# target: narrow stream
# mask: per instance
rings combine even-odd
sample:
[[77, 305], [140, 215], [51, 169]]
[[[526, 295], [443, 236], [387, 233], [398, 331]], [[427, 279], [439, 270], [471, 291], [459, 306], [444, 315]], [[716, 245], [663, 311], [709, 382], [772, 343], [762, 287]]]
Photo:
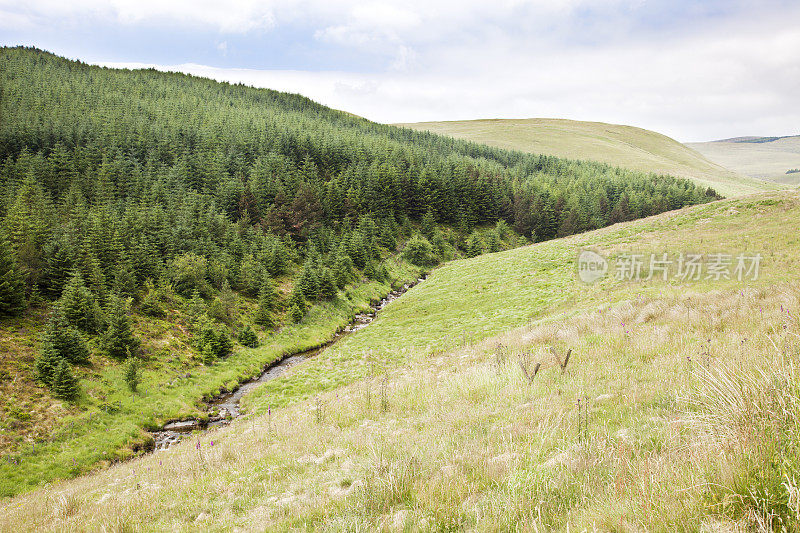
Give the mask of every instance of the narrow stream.
[[320, 347], [286, 356], [272, 363], [260, 374], [241, 384], [232, 391], [220, 394], [206, 403], [206, 410], [209, 416], [207, 424], [196, 418], [169, 421], [160, 429], [152, 432], [155, 450], [163, 450], [195, 431], [217, 426], [226, 425], [241, 415], [240, 402], [244, 395], [261, 384], [281, 376], [291, 367], [317, 355], [344, 337], [368, 326], [375, 318], [378, 312], [388, 304], [401, 296], [409, 289], [425, 279], [424, 277], [414, 282], [406, 284], [400, 288], [391, 292], [376, 304], [369, 313], [357, 314], [352, 322], [340, 332], [336, 333], [333, 339]]

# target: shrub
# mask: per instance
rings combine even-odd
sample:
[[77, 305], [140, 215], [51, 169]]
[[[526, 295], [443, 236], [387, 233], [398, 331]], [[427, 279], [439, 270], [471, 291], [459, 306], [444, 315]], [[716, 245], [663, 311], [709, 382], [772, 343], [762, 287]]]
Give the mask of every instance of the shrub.
[[190, 297], [195, 290], [204, 296], [210, 294], [210, 286], [206, 279], [207, 273], [207, 261], [205, 257], [199, 256], [191, 253], [187, 253], [176, 257], [169, 263], [169, 276], [177, 292], [186, 297]]
[[433, 248], [429, 241], [420, 235], [416, 235], [408, 241], [404, 250], [403, 255], [408, 261], [418, 266], [434, 265], [437, 261], [433, 253]]

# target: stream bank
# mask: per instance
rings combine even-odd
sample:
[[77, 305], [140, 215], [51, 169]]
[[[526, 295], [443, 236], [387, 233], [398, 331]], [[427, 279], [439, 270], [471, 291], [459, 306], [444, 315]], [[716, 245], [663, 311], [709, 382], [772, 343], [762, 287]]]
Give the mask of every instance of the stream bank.
[[229, 424], [241, 415], [240, 401], [246, 394], [261, 384], [281, 376], [291, 367], [317, 355], [346, 336], [367, 327], [384, 307], [401, 296], [411, 288], [426, 279], [426, 276], [392, 291], [370, 308], [370, 312], [357, 314], [352, 321], [329, 341], [319, 347], [287, 355], [267, 365], [261, 373], [242, 383], [231, 391], [222, 393], [205, 402], [206, 417], [198, 417], [169, 421], [161, 428], [151, 432], [154, 440], [154, 450], [164, 450], [196, 431]]

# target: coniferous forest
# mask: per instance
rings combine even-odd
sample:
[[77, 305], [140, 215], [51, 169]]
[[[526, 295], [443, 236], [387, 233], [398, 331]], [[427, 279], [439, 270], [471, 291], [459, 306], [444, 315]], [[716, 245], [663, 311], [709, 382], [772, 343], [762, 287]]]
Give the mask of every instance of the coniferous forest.
[[130, 394], [135, 394], [141, 378], [141, 333], [131, 315], [168, 319], [175, 308], [191, 320], [192, 348], [197, 364], [209, 365], [233, 353], [236, 343], [253, 348], [265, 334], [302, 321], [313, 305], [334, 299], [348, 285], [370, 280], [392, 283], [386, 260], [395, 256], [426, 269], [446, 260], [564, 236], [715, 199], [719, 196], [686, 180], [625, 170], [598, 163], [524, 154], [376, 123], [326, 107], [301, 96], [154, 70], [117, 70], [71, 61], [34, 48], [0, 48], [0, 316], [26, 316], [26, 310], [44, 310], [32, 370], [38, 383], [54, 397], [73, 403], [81, 394], [77, 372], [97, 353], [124, 370]]

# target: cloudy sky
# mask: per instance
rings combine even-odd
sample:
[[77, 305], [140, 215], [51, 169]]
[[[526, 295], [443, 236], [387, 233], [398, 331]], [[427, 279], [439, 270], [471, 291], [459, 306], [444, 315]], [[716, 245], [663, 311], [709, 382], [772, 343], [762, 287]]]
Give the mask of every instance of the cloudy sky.
[[0, 0], [0, 44], [31, 45], [91, 63], [130, 67], [151, 66], [300, 93], [331, 106], [381, 122], [496, 118], [554, 117], [628, 124], [661, 131], [684, 142], [747, 135], [800, 135], [800, 0], [493, 0], [405, 0], [401, 2], [334, 0], [23, 0]]

